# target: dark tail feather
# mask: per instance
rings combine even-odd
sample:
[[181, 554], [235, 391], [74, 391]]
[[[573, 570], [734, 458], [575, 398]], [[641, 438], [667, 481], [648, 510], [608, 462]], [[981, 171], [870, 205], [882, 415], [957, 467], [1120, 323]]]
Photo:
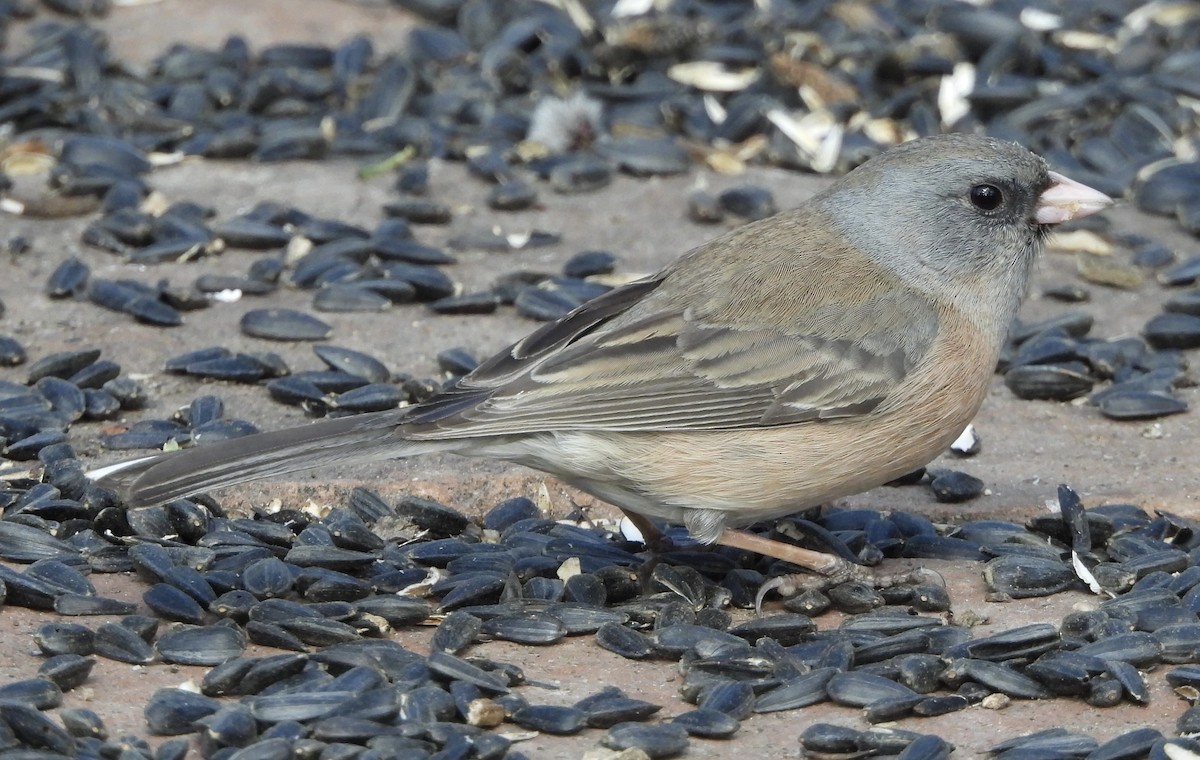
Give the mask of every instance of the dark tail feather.
[[395, 433], [402, 418], [395, 410], [322, 421], [314, 424], [238, 438], [218, 444], [151, 456], [102, 468], [89, 474], [99, 485], [119, 492], [128, 506], [148, 506], [210, 490], [347, 460], [364, 461], [408, 456], [454, 447], [443, 442], [406, 441]]

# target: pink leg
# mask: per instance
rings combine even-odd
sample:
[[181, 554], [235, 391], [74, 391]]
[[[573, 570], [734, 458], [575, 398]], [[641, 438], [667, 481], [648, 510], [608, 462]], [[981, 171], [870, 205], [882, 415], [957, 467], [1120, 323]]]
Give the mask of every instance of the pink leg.
[[774, 590], [787, 597], [808, 589], [823, 589], [849, 581], [866, 583], [876, 587], [886, 587], [903, 583], [929, 581], [940, 577], [922, 567], [889, 574], [877, 573], [874, 569], [858, 565], [836, 556], [769, 539], [744, 531], [725, 529], [715, 543], [753, 552], [785, 561], [807, 569], [813, 572], [780, 576], [771, 579], [760, 588], [755, 605], [760, 608], [762, 600], [768, 592]]

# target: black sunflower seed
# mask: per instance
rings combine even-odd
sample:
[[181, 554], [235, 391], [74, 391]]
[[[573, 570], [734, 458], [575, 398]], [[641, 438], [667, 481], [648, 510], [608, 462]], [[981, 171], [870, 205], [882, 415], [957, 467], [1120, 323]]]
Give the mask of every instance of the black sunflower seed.
[[600, 739], [601, 744], [611, 749], [620, 750], [631, 748], [638, 748], [652, 758], [672, 757], [684, 753], [689, 746], [688, 735], [683, 726], [665, 723], [656, 725], [626, 722], [611, 727]]
[[326, 340], [334, 328], [308, 314], [288, 309], [259, 309], [246, 312], [240, 323], [242, 331], [249, 336], [273, 340]]

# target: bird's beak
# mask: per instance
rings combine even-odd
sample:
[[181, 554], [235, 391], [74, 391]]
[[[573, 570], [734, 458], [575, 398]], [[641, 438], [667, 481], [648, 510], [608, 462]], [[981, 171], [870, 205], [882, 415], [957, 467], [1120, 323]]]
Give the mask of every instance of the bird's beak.
[[1096, 213], [1113, 204], [1114, 200], [1105, 194], [1062, 175], [1052, 171], [1048, 173], [1052, 184], [1039, 196], [1035, 212], [1036, 222], [1044, 225], [1057, 224]]

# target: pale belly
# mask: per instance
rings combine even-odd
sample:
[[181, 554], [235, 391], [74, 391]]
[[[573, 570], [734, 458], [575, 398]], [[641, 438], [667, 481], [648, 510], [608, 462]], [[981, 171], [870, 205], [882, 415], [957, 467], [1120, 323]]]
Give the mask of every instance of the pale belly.
[[683, 523], [686, 509], [718, 510], [725, 513], [727, 526], [736, 527], [785, 515], [875, 487], [913, 471], [935, 458], [957, 437], [970, 419], [970, 415], [957, 415], [935, 429], [899, 426], [882, 435], [875, 435], [861, 424], [827, 424], [802, 430], [757, 430], [752, 433], [711, 433], [657, 434], [652, 442], [643, 436], [625, 436], [618, 442], [605, 441], [589, 434], [558, 434], [559, 453], [589, 451], [587, 456], [570, 457], [577, 462], [588, 459], [598, 467], [580, 467], [562, 477], [600, 498], [627, 509], [670, 522]]

